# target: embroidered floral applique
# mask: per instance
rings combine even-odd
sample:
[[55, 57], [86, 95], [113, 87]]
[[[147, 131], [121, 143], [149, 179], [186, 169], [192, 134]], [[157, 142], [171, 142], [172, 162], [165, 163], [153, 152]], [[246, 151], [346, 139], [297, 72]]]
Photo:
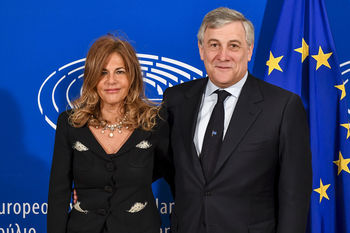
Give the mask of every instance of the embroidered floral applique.
[[135, 213], [140, 211], [145, 208], [148, 203], [147, 202], [143, 203], [139, 202], [137, 202], [128, 210], [126, 211], [130, 213]]
[[138, 148], [143, 149], [147, 149], [151, 147], [152, 146], [151, 143], [145, 140], [142, 141], [135, 146]]
[[79, 201], [77, 202], [72, 206], [78, 211], [86, 214], [89, 212], [87, 210], [83, 210], [80, 206], [80, 202]]
[[85, 145], [78, 141], [76, 141], [73, 146], [73, 148], [77, 150], [78, 151], [87, 151], [89, 150]]

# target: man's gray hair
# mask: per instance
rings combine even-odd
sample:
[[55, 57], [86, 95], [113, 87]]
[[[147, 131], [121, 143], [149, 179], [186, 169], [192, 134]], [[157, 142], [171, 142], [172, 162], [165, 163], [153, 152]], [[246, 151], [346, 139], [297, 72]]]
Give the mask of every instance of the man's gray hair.
[[235, 10], [224, 7], [220, 7], [218, 8], [213, 10], [206, 14], [199, 29], [197, 36], [199, 43], [202, 45], [204, 34], [207, 28], [219, 28], [226, 24], [239, 21], [242, 22], [246, 35], [246, 41], [249, 47], [250, 46], [254, 43], [254, 27], [252, 23], [241, 13]]

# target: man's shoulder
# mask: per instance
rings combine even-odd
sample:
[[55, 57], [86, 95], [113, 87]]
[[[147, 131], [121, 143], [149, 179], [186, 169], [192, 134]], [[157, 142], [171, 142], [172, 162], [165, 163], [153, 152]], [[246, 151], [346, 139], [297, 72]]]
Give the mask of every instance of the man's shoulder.
[[273, 98], [284, 97], [288, 98], [292, 96], [296, 95], [296, 94], [290, 91], [275, 85], [261, 79], [257, 78], [252, 75], [250, 75], [250, 77], [251, 81], [257, 85], [262, 93], [264, 97], [269, 97]]
[[202, 92], [204, 90], [207, 79], [205, 78], [201, 78], [199, 79], [198, 79], [182, 83], [166, 89], [163, 95], [163, 100], [169, 104], [171, 103], [174, 104], [182, 102], [185, 98], [186, 94], [188, 96], [194, 95], [193, 94]]
[[185, 93], [191, 89], [193, 87], [197, 85], [199, 85], [207, 81], [206, 80], [205, 78], [201, 78], [199, 79], [193, 80], [176, 85], [172, 87], [170, 87], [166, 89], [166, 93], [170, 94], [175, 93]]

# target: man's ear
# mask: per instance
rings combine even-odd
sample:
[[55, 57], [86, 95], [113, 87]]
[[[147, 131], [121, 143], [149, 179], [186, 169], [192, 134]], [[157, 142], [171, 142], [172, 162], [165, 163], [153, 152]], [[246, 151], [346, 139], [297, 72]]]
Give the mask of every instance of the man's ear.
[[199, 53], [202, 61], [203, 59], [203, 55], [204, 51], [203, 50], [203, 46], [200, 42], [199, 40], [198, 43]]
[[253, 42], [251, 46], [249, 46], [248, 51], [248, 61], [251, 61], [252, 56], [253, 52], [254, 44]]

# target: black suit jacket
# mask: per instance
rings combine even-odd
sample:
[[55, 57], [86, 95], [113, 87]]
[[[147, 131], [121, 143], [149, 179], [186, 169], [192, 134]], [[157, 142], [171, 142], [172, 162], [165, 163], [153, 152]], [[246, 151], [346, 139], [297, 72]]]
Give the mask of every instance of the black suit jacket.
[[[74, 128], [68, 122], [68, 113], [65, 112], [59, 116], [57, 127], [49, 188], [47, 225], [48, 233], [98, 233], [102, 232], [135, 233], [154, 233], [159, 232], [160, 224], [160, 217], [156, 206], [151, 187], [154, 165], [167, 149], [168, 129], [166, 122], [159, 120], [157, 126], [151, 131], [144, 131], [137, 128], [117, 153], [113, 155], [106, 154], [87, 126], [80, 128]], [[68, 212], [71, 199], [72, 183], [77, 191], [81, 211], [74, 208]], [[80, 212], [87, 210], [88, 212]]]
[[170, 144], [175, 170], [175, 209], [172, 215], [172, 233], [195, 233], [199, 232], [216, 233], [305, 233], [309, 202], [312, 186], [311, 154], [309, 144], [309, 136], [306, 115], [300, 98], [294, 94], [249, 75], [243, 87], [225, 136], [212, 179], [206, 182], [202, 170], [199, 158], [196, 152], [193, 140], [199, 108], [204, 91], [206, 87], [207, 78], [200, 79], [169, 88], [164, 92], [164, 100], [168, 113], [168, 119], [170, 130]]

